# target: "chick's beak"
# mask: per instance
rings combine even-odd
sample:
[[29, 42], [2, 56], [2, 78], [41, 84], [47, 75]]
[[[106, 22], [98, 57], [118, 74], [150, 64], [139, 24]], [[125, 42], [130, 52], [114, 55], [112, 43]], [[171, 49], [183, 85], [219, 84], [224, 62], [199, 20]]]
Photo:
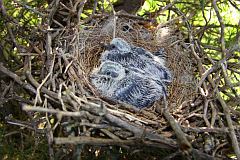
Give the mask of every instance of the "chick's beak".
[[111, 44], [105, 44], [104, 46], [105, 50], [110, 50], [115, 49], [115, 45]]

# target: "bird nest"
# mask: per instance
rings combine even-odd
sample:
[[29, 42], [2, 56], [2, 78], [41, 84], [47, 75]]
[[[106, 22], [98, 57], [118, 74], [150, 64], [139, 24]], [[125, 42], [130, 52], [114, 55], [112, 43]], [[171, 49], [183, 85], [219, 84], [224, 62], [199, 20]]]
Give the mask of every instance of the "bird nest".
[[[121, 37], [129, 43], [146, 49], [152, 52], [157, 51], [161, 48], [165, 48], [167, 55], [167, 59], [166, 64], [172, 72], [173, 80], [168, 89], [167, 107], [174, 116], [182, 124], [192, 123], [187, 116], [191, 111], [193, 107], [187, 107], [185, 103], [194, 102], [196, 95], [196, 82], [194, 74], [194, 65], [190, 54], [186, 47], [180, 39], [181, 33], [173, 30], [175, 28], [165, 27], [159, 27], [154, 32], [146, 27], [137, 20], [129, 18], [118, 18], [115, 25], [112, 16], [97, 22], [93, 25], [86, 25], [79, 27], [67, 28], [63, 30], [55, 37], [52, 51], [48, 54], [47, 61], [43, 62], [46, 67], [45, 78], [42, 82], [37, 98], [43, 93], [43, 87], [57, 96], [53, 97], [45, 92], [59, 105], [53, 108], [46, 104], [46, 112], [51, 113], [51, 110], [62, 116], [71, 116], [67, 119], [59, 120], [59, 125], [62, 125], [64, 129], [72, 131], [79, 130], [79, 132], [69, 132], [63, 137], [54, 137], [55, 144], [70, 143], [82, 143], [81, 141], [85, 139], [89, 144], [100, 143], [100, 145], [106, 145], [106, 143], [110, 145], [135, 145], [134, 140], [142, 140], [146, 146], [151, 145], [158, 147], [173, 149], [177, 148], [177, 144], [174, 138], [176, 133], [172, 132], [169, 128], [168, 120], [162, 115], [164, 107], [161, 99], [152, 106], [152, 107], [140, 110], [138, 110], [126, 104], [116, 104], [105, 98], [104, 95], [100, 95], [96, 90], [89, 82], [89, 75], [92, 70], [100, 64], [99, 59], [104, 49], [104, 44], [109, 44], [113, 37], [113, 33], [117, 37]], [[188, 142], [181, 142], [183, 150], [188, 150], [189, 146]], [[25, 110], [29, 109], [41, 112], [41, 108], [25, 108]], [[74, 137], [67, 137], [74, 133]], [[196, 118], [193, 118], [193, 123], [195, 123]], [[150, 140], [149, 145], [146, 139]], [[75, 117], [73, 121], [71, 117]]]
[[[203, 98], [197, 91], [197, 66], [196, 61], [192, 54], [189, 44], [185, 43], [182, 33], [174, 28], [174, 25], [168, 24], [163, 24], [154, 29], [154, 30], [144, 25], [144, 21], [135, 19], [131, 17], [119, 17], [117, 20], [112, 17], [109, 17], [96, 20], [94, 24], [86, 24], [79, 27], [75, 27], [53, 30], [49, 30], [46, 36], [45, 54], [41, 54], [41, 56], [32, 60], [32, 66], [27, 69], [26, 74], [28, 81], [31, 85], [25, 85], [24, 88], [36, 94], [32, 107], [23, 103], [23, 110], [28, 111], [34, 111], [38, 113], [48, 113], [45, 120], [48, 124], [46, 127], [49, 140], [55, 144], [87, 144], [105, 146], [107, 145], [118, 146], [125, 148], [133, 147], [137, 148], [142, 147], [146, 147], [166, 149], [172, 151], [179, 149], [185, 153], [192, 153], [204, 159], [209, 157], [205, 152], [215, 152], [211, 137], [204, 128], [209, 122], [208, 120], [210, 115], [206, 109]], [[148, 108], [138, 110], [126, 104], [122, 104], [114, 103], [99, 94], [89, 81], [89, 75], [93, 69], [99, 65], [99, 59], [104, 49], [104, 44], [108, 44], [112, 39], [114, 34], [117, 37], [121, 37], [129, 43], [153, 52], [157, 51], [161, 48], [165, 49], [167, 58], [166, 63], [172, 74], [173, 80], [168, 87], [168, 94], [166, 103], [161, 99]], [[44, 114], [38, 114], [32, 120], [38, 119]], [[36, 127], [36, 131], [41, 131], [40, 127]], [[211, 111], [215, 105], [211, 103]], [[56, 122], [51, 122], [52, 118]]]

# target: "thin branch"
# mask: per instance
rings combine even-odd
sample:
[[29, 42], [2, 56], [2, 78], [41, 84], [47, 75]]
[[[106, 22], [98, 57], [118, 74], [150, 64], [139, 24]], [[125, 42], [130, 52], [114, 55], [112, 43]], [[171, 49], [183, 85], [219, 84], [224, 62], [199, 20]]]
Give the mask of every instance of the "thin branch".
[[[240, 159], [240, 152], [238, 140], [235, 132], [234, 129], [230, 113], [229, 108], [226, 104], [224, 100], [222, 98], [219, 91], [217, 89], [216, 97], [217, 95], [217, 98], [221, 104], [221, 105], [223, 108], [226, 118], [230, 133], [230, 135], [229, 135], [231, 139], [233, 148], [235, 153], [236, 154], [238, 159]], [[223, 20], [219, 12], [216, 2], [216, 0], [213, 0], [212, 3], [213, 6], [217, 17], [221, 27], [221, 38], [220, 36], [221, 42], [221, 47], [223, 55], [222, 56], [223, 60], [226, 56], [225, 40], [224, 37], [224, 28], [225, 28]], [[223, 72], [224, 71], [223, 64], [222, 65], [221, 64]], [[227, 78], [225, 74], [225, 79]]]
[[160, 148], [164, 148], [172, 150], [174, 148], [170, 148], [165, 146], [158, 143], [151, 142], [147, 141], [141, 140], [139, 142], [135, 140], [130, 140], [112, 139], [108, 139], [96, 138], [90, 137], [83, 136], [79, 137], [70, 137], [64, 138], [66, 137], [60, 137], [54, 138], [55, 145], [56, 144], [86, 144], [95, 145], [108, 146], [110, 145], [123, 146], [123, 147], [127, 145], [130, 146], [136, 147], [137, 146], [144, 146]]
[[110, 3], [109, 4], [111, 7], [113, 14], [113, 38], [117, 37], [116, 36], [116, 28], [117, 20], [118, 16], [117, 18], [115, 10], [110, 0], [106, 0]]
[[36, 105], [36, 107], [28, 105], [24, 104], [26, 105], [23, 104], [22, 106], [22, 110], [27, 111], [41, 112], [46, 113], [54, 114], [58, 114], [62, 116], [77, 117], [83, 117], [87, 114], [86, 113], [85, 111], [76, 112], [62, 111], [54, 109], [45, 108], [41, 107], [37, 107]]
[[4, 67], [2, 63], [0, 63], [0, 71], [11, 78], [21, 86], [32, 93], [36, 94], [36, 91], [34, 87], [27, 83], [22, 81], [20, 77], [6, 68]]

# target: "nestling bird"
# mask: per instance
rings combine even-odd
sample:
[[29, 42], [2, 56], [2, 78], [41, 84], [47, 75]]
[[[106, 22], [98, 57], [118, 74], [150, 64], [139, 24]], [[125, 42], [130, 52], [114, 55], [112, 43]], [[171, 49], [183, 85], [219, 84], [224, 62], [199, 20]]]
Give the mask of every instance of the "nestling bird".
[[167, 83], [171, 82], [172, 80], [171, 74], [169, 70], [165, 65], [165, 58], [166, 58], [164, 49], [159, 50], [155, 55], [148, 51], [143, 48], [131, 45], [121, 38], [114, 38], [111, 42], [106, 51], [102, 53], [101, 59], [101, 62], [107, 61], [111, 61], [116, 62], [122, 65], [130, 70], [144, 74], [150, 78], [154, 79], [156, 81], [161, 84], [162, 82]]
[[119, 63], [112, 61], [105, 60], [99, 67], [93, 70], [90, 76], [90, 81], [101, 94], [107, 98], [113, 101], [118, 102], [122, 102], [133, 105], [138, 108], [143, 108], [151, 105], [157, 100], [165, 94], [165, 89], [163, 85], [159, 85], [156, 81], [148, 78], [140, 73], [140, 74], [132, 70], [130, 70]]

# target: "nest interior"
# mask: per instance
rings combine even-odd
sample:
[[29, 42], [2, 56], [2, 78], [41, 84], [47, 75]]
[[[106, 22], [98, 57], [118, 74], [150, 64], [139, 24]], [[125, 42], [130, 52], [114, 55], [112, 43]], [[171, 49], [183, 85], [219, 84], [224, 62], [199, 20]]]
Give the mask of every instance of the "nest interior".
[[[118, 18], [115, 26], [112, 17], [100, 21], [92, 26], [84, 26], [80, 29], [76, 28], [70, 29], [66, 29], [57, 39], [57, 47], [62, 48], [63, 51], [69, 55], [68, 58], [72, 59], [72, 64], [77, 71], [79, 80], [80, 81], [84, 80], [81, 84], [81, 88], [90, 87], [92, 89], [88, 81], [88, 77], [92, 69], [99, 66], [99, 58], [104, 50], [103, 46], [111, 41], [114, 31], [116, 37], [121, 37], [131, 44], [141, 47], [152, 52], [158, 51], [160, 48], [164, 48], [167, 53], [167, 60], [166, 65], [170, 68], [173, 78], [173, 82], [169, 85], [168, 92], [169, 90], [168, 101], [169, 108], [174, 109], [182, 104], [186, 100], [194, 99], [196, 92], [196, 82], [194, 72], [193, 62], [188, 49], [183, 47], [180, 43], [184, 43], [181, 37], [181, 33], [173, 30], [175, 28], [167, 27], [158, 28], [153, 31], [147, 28], [137, 20], [126, 18]], [[68, 80], [65, 84], [71, 84]], [[75, 88], [75, 90], [79, 90], [79, 88]], [[72, 77], [70, 73], [70, 77]]]

